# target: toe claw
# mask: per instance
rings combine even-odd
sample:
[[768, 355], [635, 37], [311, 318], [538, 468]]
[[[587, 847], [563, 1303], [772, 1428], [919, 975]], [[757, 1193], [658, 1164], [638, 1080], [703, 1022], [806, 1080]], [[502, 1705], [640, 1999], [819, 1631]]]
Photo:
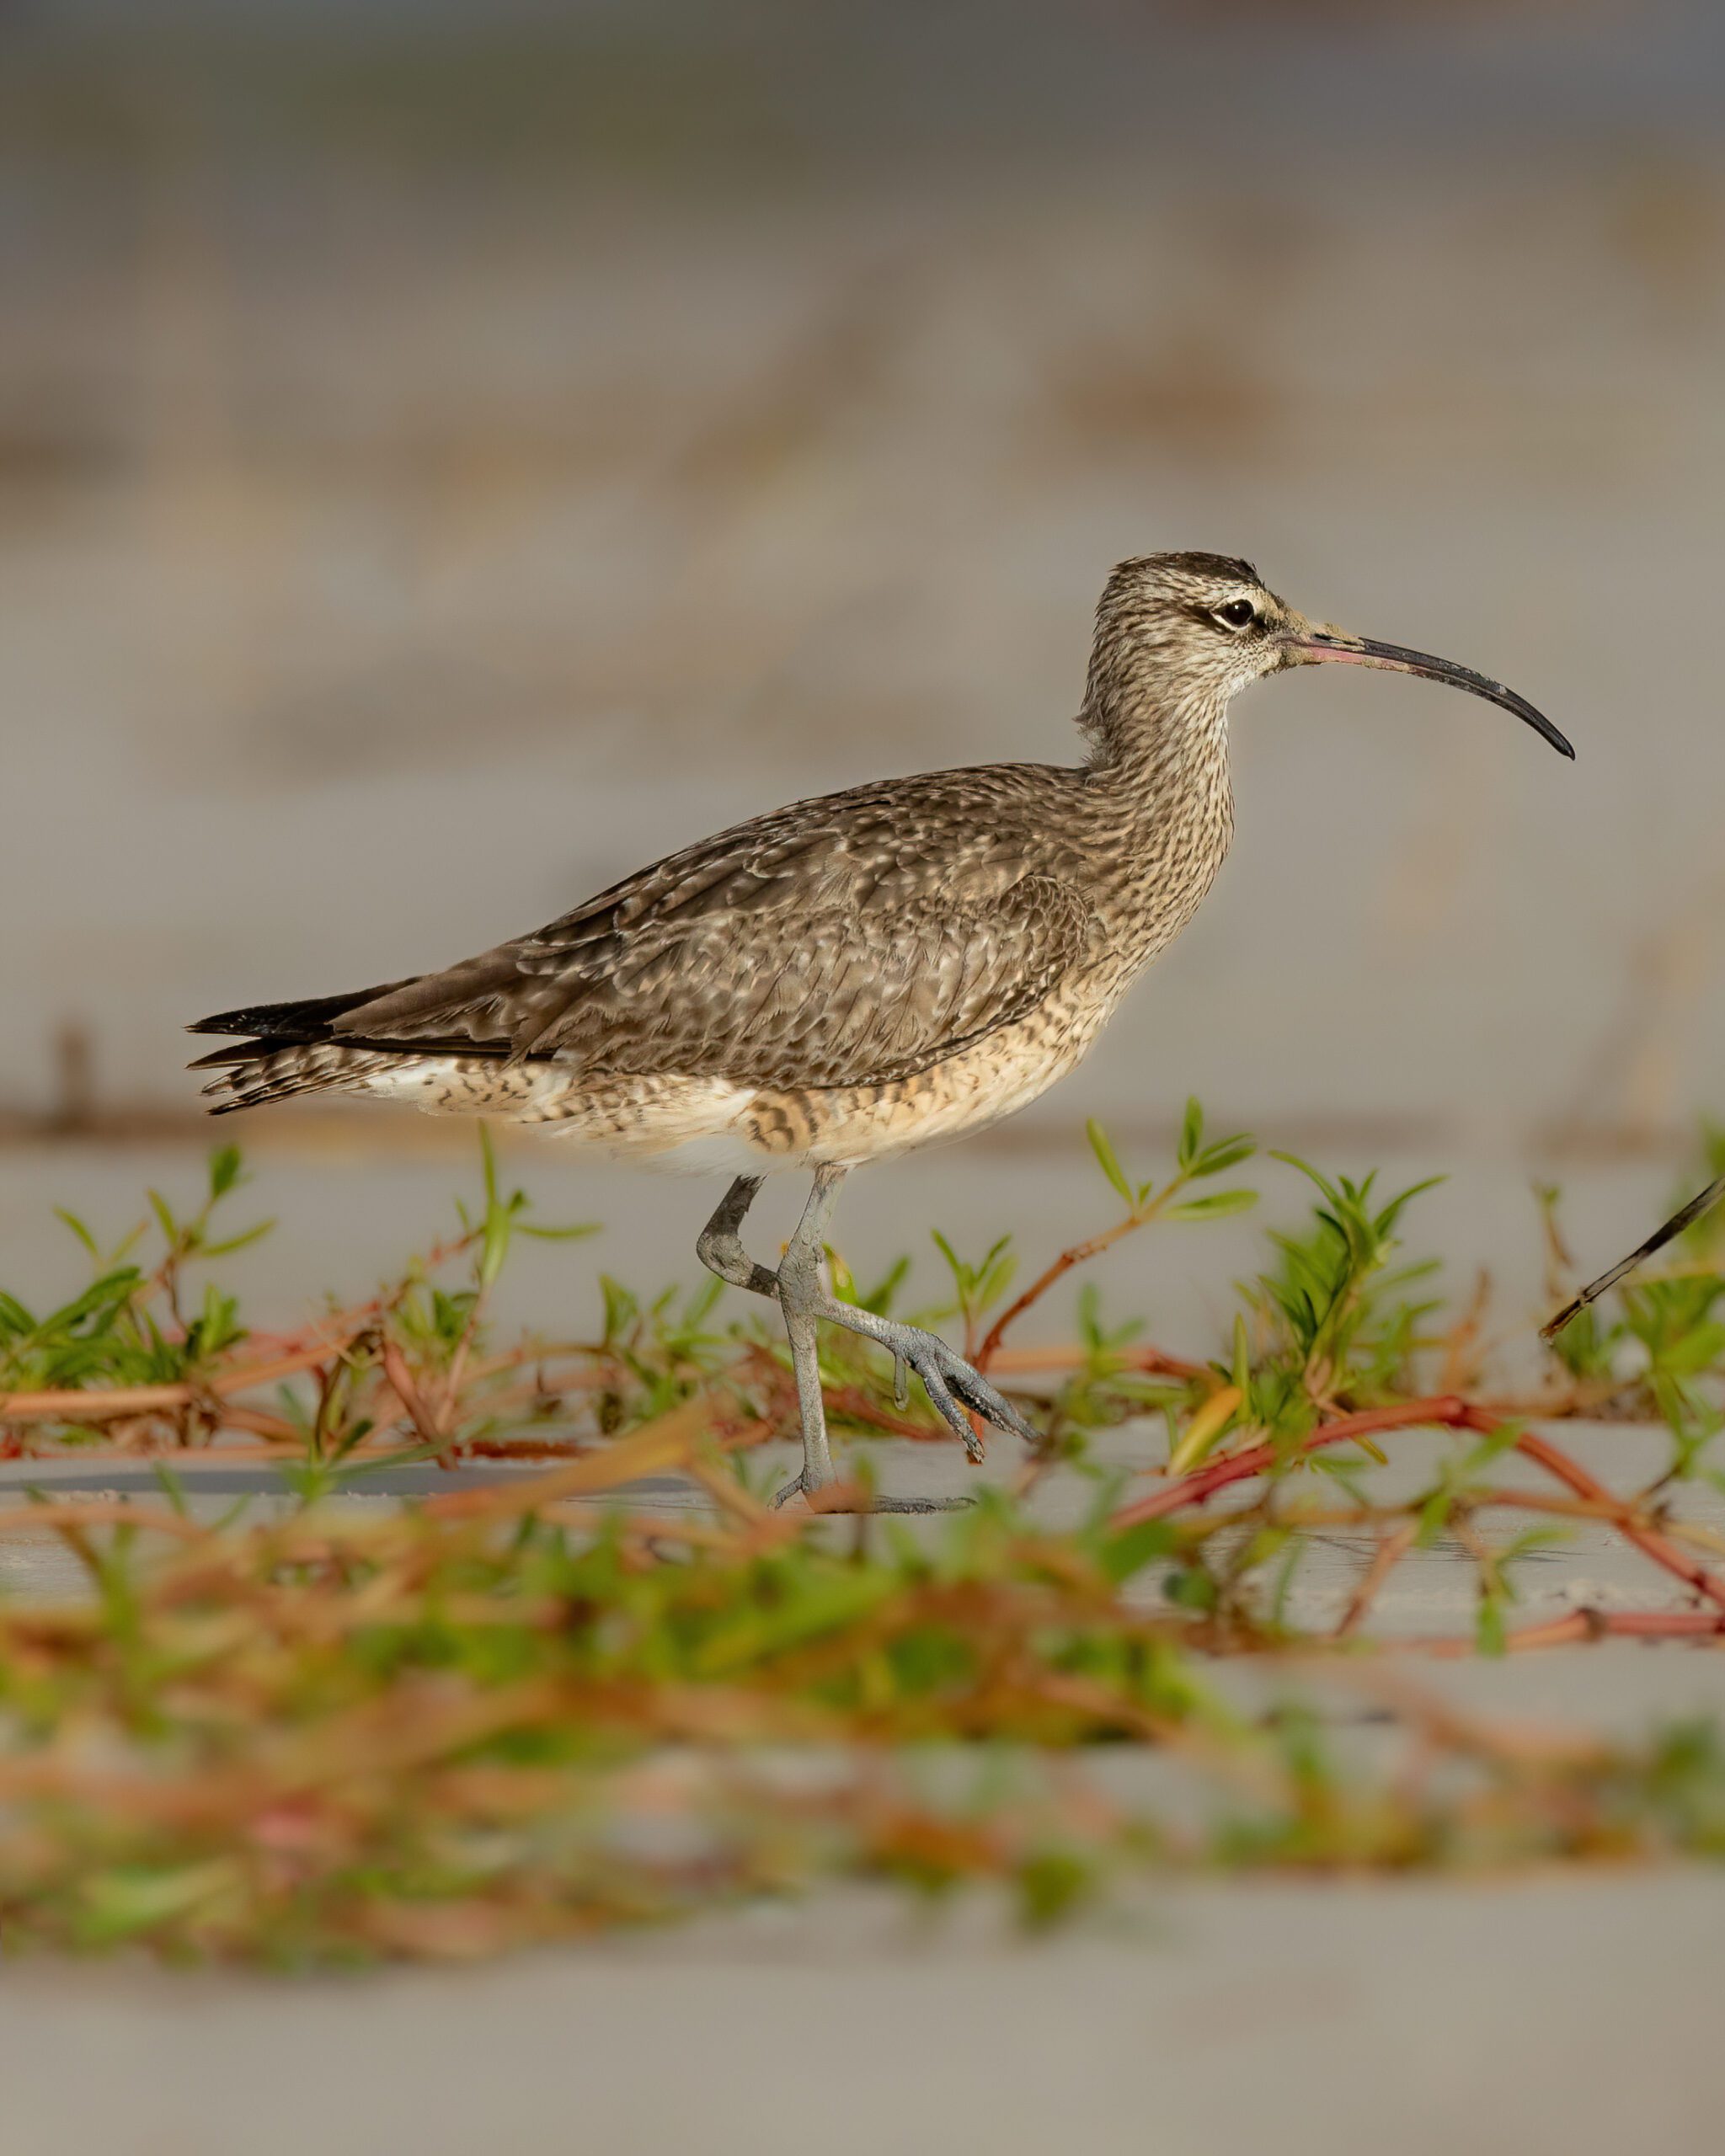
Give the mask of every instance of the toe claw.
[[953, 1374], [953, 1387], [968, 1404], [993, 1425], [1034, 1445], [1042, 1444], [1041, 1435], [1011, 1403], [966, 1365], [964, 1376]]
[[946, 1383], [944, 1374], [932, 1358], [923, 1358], [912, 1356], [911, 1360], [930, 1401], [941, 1417], [969, 1449], [975, 1444], [975, 1433]]
[[972, 1365], [956, 1356], [951, 1356], [944, 1374], [952, 1390], [969, 1407], [995, 1427], [1035, 1444], [1041, 1444], [1040, 1434]]
[[910, 1350], [907, 1358], [918, 1373], [931, 1402], [964, 1444], [969, 1458], [976, 1462], [983, 1458], [983, 1449], [964, 1408], [972, 1409], [992, 1425], [1035, 1445], [1042, 1442], [1039, 1433], [972, 1366], [937, 1339], [927, 1348]]

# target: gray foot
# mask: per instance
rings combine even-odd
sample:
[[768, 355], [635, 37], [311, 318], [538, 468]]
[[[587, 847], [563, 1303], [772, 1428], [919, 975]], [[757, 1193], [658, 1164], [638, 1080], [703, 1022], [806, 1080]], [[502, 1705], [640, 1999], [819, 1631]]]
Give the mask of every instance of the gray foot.
[[884, 1319], [833, 1299], [823, 1298], [817, 1307], [818, 1316], [877, 1342], [889, 1351], [900, 1366], [916, 1371], [932, 1406], [960, 1439], [972, 1460], [980, 1460], [983, 1451], [964, 1409], [971, 1407], [992, 1426], [1039, 1447], [1041, 1434], [986, 1380], [938, 1336], [910, 1325]]

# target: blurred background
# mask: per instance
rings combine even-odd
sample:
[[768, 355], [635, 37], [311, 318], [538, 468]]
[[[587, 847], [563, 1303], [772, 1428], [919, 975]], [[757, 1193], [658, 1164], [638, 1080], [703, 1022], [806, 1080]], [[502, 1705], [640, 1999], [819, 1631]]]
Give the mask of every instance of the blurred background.
[[[1498, 1265], [1517, 1322], [1543, 1294], [1530, 1177], [1563, 1179], [1584, 1270], [1650, 1225], [1707, 1103], [1725, 1107], [1725, 874], [1715, 837], [1725, 763], [1715, 688], [1725, 461], [1725, 18], [1700, 0], [1418, 0], [808, 4], [409, 0], [5, 0], [0, 16], [0, 712], [6, 751], [0, 1264], [9, 1285], [48, 1292], [41, 1225], [54, 1199], [120, 1226], [144, 1179], [190, 1176], [205, 1142], [179, 1025], [237, 1001], [329, 991], [450, 961], [536, 924], [651, 857], [753, 810], [873, 775], [994, 757], [1067, 758], [1095, 595], [1117, 557], [1170, 546], [1245, 552], [1300, 608], [1507, 677], [1574, 738], [1572, 769], [1499, 711], [1397, 678], [1326, 670], [1268, 685], [1236, 707], [1236, 848], [1208, 905], [1077, 1076], [991, 1139], [858, 1185], [845, 1230], [871, 1258], [943, 1225], [974, 1240], [1015, 1225], [1034, 1246], [1108, 1213], [1078, 1132], [1098, 1113], [1148, 1173], [1188, 1091], [1224, 1122], [1347, 1168], [1452, 1169], [1427, 1219], [1452, 1257]], [[280, 1236], [246, 1262], [270, 1297], [355, 1283], [440, 1219], [472, 1136], [382, 1109], [247, 1119]], [[550, 1208], [609, 1222], [542, 1290], [565, 1308], [581, 1270], [685, 1271], [706, 1194], [539, 1152], [519, 1157]], [[1252, 1249], [1246, 1228], [1119, 1260], [1178, 1330]]]

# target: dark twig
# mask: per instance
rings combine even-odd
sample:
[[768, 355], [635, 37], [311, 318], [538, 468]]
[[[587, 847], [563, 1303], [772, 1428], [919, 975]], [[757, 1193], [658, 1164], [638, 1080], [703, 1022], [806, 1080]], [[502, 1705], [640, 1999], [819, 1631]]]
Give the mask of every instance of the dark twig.
[[1556, 1337], [1573, 1319], [1646, 1261], [1670, 1243], [1725, 1197], [1725, 1176], [1715, 1180], [1671, 1216], [1642, 1244], [1589, 1284], [1541, 1329], [1541, 1337], [1548, 1341]]

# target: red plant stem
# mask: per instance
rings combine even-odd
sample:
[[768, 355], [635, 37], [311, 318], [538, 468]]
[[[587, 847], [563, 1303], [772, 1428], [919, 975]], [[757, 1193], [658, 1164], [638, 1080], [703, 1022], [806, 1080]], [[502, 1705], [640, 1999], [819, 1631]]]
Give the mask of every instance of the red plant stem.
[[875, 1405], [858, 1386], [825, 1386], [824, 1397], [829, 1410], [912, 1442], [948, 1444], [951, 1433], [943, 1423], [938, 1426], [921, 1424]]
[[317, 1367], [340, 1353], [346, 1342], [333, 1341], [269, 1361], [241, 1365], [194, 1384], [178, 1383], [106, 1389], [65, 1389], [0, 1396], [0, 1422], [67, 1418], [84, 1422], [191, 1405], [209, 1396], [224, 1397]]
[[[1537, 1434], [1523, 1431], [1516, 1438], [1515, 1449], [1564, 1484], [1578, 1497], [1600, 1508], [1626, 1540], [1700, 1594], [1725, 1609], [1725, 1582], [1642, 1520], [1633, 1506], [1616, 1497], [1563, 1451]], [[1482, 1410], [1469, 1406], [1457, 1419], [1457, 1424], [1489, 1435], [1502, 1425]]]
[[[1200, 1468], [1118, 1511], [1111, 1522], [1117, 1529], [1167, 1515], [1189, 1504], [1203, 1503], [1219, 1489], [1263, 1473], [1276, 1465], [1282, 1455], [1275, 1446], [1265, 1442]], [[1308, 1435], [1299, 1449], [1306, 1453], [1381, 1431], [1408, 1427], [1456, 1425], [1468, 1412], [1466, 1402], [1454, 1396], [1443, 1396], [1358, 1412], [1322, 1425]]]
[[1108, 1230], [1061, 1251], [1039, 1276], [1033, 1281], [996, 1320], [971, 1360], [978, 1372], [986, 1372], [1002, 1342], [1006, 1332], [1023, 1312], [1033, 1305], [1065, 1273], [1104, 1251], [1139, 1224], [1130, 1217]]
[[[1076, 1343], [1059, 1343], [1025, 1348], [1001, 1348], [991, 1357], [990, 1368], [1003, 1375], [1028, 1375], [1058, 1373], [1081, 1367], [1088, 1358], [1087, 1349]], [[1184, 1382], [1204, 1380], [1214, 1385], [1220, 1382], [1213, 1369], [1173, 1356], [1157, 1347], [1147, 1346], [1127, 1347], [1110, 1353], [1108, 1361], [1122, 1369], [1174, 1378]]]
[[[90, 1423], [168, 1412], [233, 1396], [320, 1366], [349, 1348], [354, 1335], [337, 1323], [319, 1342], [217, 1371], [195, 1383], [181, 1382], [111, 1388], [67, 1388], [0, 1395], [0, 1423], [64, 1420]], [[1075, 1343], [999, 1351], [992, 1359], [1001, 1370], [1016, 1374], [1060, 1372], [1081, 1364], [1085, 1352]], [[1188, 1381], [1214, 1377], [1204, 1366], [1177, 1358], [1153, 1346], [1124, 1349], [1116, 1358], [1123, 1367]], [[471, 1363], [467, 1374], [476, 1379], [533, 1362], [605, 1354], [597, 1345], [572, 1344], [549, 1350], [530, 1348]], [[559, 1374], [549, 1393], [593, 1389], [606, 1381], [602, 1373], [577, 1370]], [[943, 1438], [944, 1433], [886, 1419], [883, 1414], [879, 1425], [904, 1436]], [[502, 1394], [489, 1403], [494, 1412], [537, 1393]], [[257, 1412], [248, 1411], [247, 1421], [231, 1414], [222, 1419], [236, 1427], [258, 1428]], [[280, 1424], [285, 1439], [291, 1426]]]
[[50, 1502], [0, 1509], [0, 1533], [14, 1534], [48, 1530], [73, 1534], [93, 1526], [105, 1525], [153, 1529], [188, 1542], [196, 1543], [210, 1532], [206, 1527], [168, 1509], [139, 1507], [125, 1499], [104, 1500], [80, 1497], [72, 1503]]
[[[1663, 1611], [1605, 1611], [1589, 1608], [1509, 1633], [1504, 1643], [1506, 1652], [1520, 1652], [1589, 1642], [1608, 1636], [1647, 1639], [1725, 1637], [1725, 1611], [1694, 1609]], [[1471, 1636], [1440, 1636], [1396, 1642], [1398, 1652], [1417, 1652], [1447, 1657], [1473, 1657], [1479, 1651]]]
[[384, 1341], [380, 1353], [385, 1375], [421, 1440], [437, 1453], [440, 1464], [446, 1467], [452, 1465], [448, 1455], [448, 1438], [429, 1407], [406, 1364], [399, 1349], [393, 1341]]
[[[239, 1406], [227, 1406], [220, 1417], [220, 1428], [245, 1433], [298, 1449], [304, 1445], [303, 1432], [284, 1417]], [[88, 1457], [88, 1454], [80, 1454], [81, 1459]]]
[[[1069, 1271], [1103, 1252], [1128, 1234], [1147, 1224], [1149, 1216], [1134, 1214], [1093, 1236], [1063, 1250], [996, 1320], [971, 1360], [979, 1373], [987, 1373], [1010, 1326]], [[1182, 1374], [1208, 1374], [1197, 1365], [1178, 1365]], [[1156, 1368], [1176, 1369], [1172, 1358], [1160, 1358]]]
[[1413, 1546], [1418, 1533], [1418, 1522], [1407, 1519], [1383, 1538], [1332, 1636], [1338, 1640], [1348, 1638], [1358, 1630], [1386, 1581]]
[[[1593, 1506], [1648, 1558], [1702, 1596], [1725, 1609], [1725, 1582], [1642, 1519], [1632, 1505], [1617, 1497], [1562, 1450], [1536, 1433], [1517, 1433], [1514, 1447]], [[1311, 1432], [1299, 1449], [1305, 1454], [1380, 1431], [1420, 1425], [1466, 1428], [1490, 1436], [1504, 1427], [1499, 1419], [1455, 1396], [1441, 1396], [1342, 1417]], [[1278, 1449], [1266, 1443], [1242, 1451], [1179, 1479], [1116, 1513], [1113, 1524], [1117, 1529], [1206, 1502], [1217, 1490], [1265, 1472], [1278, 1463]]]

